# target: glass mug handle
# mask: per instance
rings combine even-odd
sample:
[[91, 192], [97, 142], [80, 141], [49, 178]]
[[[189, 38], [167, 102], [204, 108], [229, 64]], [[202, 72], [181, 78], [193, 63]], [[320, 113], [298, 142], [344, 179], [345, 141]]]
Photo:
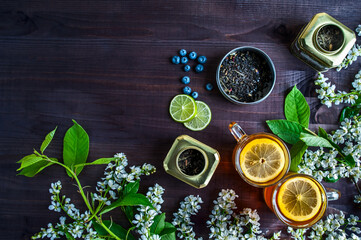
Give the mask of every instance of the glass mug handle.
[[327, 191], [326, 192], [327, 200], [329, 201], [333, 201], [337, 200], [341, 197], [341, 193], [337, 190], [332, 188], [326, 188]]
[[229, 125], [229, 129], [231, 133], [238, 142], [244, 137], [246, 136], [246, 134], [240, 126], [235, 122], [231, 122]]

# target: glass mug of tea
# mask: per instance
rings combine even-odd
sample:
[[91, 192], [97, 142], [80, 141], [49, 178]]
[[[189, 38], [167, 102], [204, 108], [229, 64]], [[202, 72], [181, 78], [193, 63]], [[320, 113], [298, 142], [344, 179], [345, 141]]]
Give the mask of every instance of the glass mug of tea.
[[325, 189], [323, 185], [311, 176], [304, 174], [289, 173], [286, 177], [277, 184], [264, 189], [264, 198], [267, 205], [283, 223], [294, 228], [309, 228], [320, 220], [323, 216], [326, 210], [328, 201], [336, 200], [340, 198], [340, 193], [334, 189]]
[[271, 186], [275, 184], [285, 177], [288, 172], [290, 165], [290, 154], [288, 148], [282, 140], [273, 134], [265, 133], [260, 133], [249, 135], [247, 135], [237, 123], [233, 122], [229, 126], [229, 130], [238, 142], [233, 152], [233, 162], [236, 170], [246, 182], [253, 186], [261, 188]]

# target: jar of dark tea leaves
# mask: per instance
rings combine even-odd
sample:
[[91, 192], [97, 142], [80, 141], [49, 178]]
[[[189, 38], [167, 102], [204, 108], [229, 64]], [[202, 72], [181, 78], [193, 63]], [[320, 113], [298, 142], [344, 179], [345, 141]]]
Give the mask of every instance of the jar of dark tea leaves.
[[334, 68], [341, 64], [343, 60], [356, 41], [355, 33], [350, 29], [326, 13], [317, 13], [311, 20], [301, 31], [291, 45], [291, 51], [294, 55], [314, 69], [322, 72], [332, 68]]

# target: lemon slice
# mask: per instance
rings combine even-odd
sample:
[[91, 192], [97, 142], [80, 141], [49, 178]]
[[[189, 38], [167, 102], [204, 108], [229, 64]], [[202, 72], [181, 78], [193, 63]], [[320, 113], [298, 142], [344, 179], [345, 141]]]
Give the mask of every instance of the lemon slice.
[[243, 172], [246, 177], [250, 180], [254, 182], [264, 183], [269, 181], [277, 177], [281, 172], [284, 167], [285, 163], [285, 157], [282, 149], [277, 142], [268, 138], [259, 138], [253, 140], [247, 144], [242, 151], [240, 155], [240, 165]]
[[193, 98], [189, 96], [184, 94], [179, 94], [181, 95], [176, 95], [171, 101], [170, 105], [169, 110], [171, 116], [176, 122], [180, 122], [183, 123], [189, 121], [194, 118], [197, 112], [197, 109], [196, 104]]
[[315, 182], [308, 178], [304, 177], [297, 177], [290, 179], [283, 183], [279, 190], [277, 198], [277, 202], [280, 210], [283, 215], [289, 219], [295, 221], [306, 221], [311, 219], [318, 213], [321, 206], [322, 201], [321, 194], [319, 188]]
[[209, 124], [211, 120], [211, 111], [208, 105], [205, 103], [201, 101], [195, 101], [196, 103], [197, 108], [197, 112], [195, 116], [192, 120], [185, 122], [184, 125], [189, 129], [193, 131], [200, 131], [206, 128]]

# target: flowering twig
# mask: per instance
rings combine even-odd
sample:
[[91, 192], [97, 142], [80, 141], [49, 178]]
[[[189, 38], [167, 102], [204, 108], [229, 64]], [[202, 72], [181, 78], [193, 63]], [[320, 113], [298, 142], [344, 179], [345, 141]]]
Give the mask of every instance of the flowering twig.
[[318, 98], [322, 101], [320, 102], [328, 107], [331, 107], [333, 102], [335, 105], [339, 105], [340, 103], [344, 103], [355, 104], [356, 100], [361, 96], [361, 69], [355, 76], [355, 78], [352, 84], [354, 88], [348, 93], [344, 91], [338, 91], [338, 93], [335, 93], [335, 90], [336, 86], [331, 84], [330, 82], [327, 82], [329, 79], [325, 77], [323, 73], [318, 73], [318, 77], [315, 81], [315, 85], [319, 86], [321, 88], [317, 89], [316, 88], [316, 93], [318, 93]]
[[[345, 69], [355, 61], [356, 61], [359, 56], [361, 56], [361, 45], [355, 44], [341, 64], [338, 66], [336, 70], [339, 71], [342, 69]], [[360, 35], [361, 37], [361, 25], [358, 25], [358, 26], [355, 30], [359, 37]]]

